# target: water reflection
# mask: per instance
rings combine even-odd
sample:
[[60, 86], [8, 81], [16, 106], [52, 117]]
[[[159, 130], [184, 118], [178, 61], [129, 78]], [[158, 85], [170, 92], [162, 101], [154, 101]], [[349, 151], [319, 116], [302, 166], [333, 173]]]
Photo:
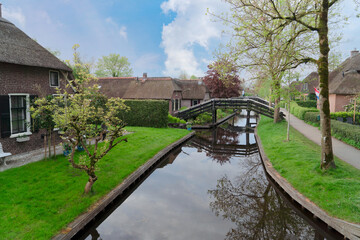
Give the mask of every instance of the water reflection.
[[261, 163], [256, 159], [249, 158], [246, 162], [246, 172], [232, 179], [226, 175], [219, 179], [215, 188], [207, 191], [212, 198], [210, 205], [213, 212], [224, 219], [229, 220], [235, 223], [236, 227], [229, 230], [225, 239], [229, 240], [244, 239], [313, 239], [314, 233], [311, 227], [297, 215], [293, 211], [276, 192], [267, 180], [263, 171]]
[[196, 137], [170, 155], [168, 159], [158, 165], [156, 170], [143, 182], [128, 191], [127, 195], [122, 196], [107, 212], [102, 214], [86, 231], [83, 236], [75, 236], [76, 239], [169, 239], [175, 240], [192, 239], [293, 239], [322, 239], [323, 235], [319, 235], [313, 227], [296, 214], [276, 191], [267, 179], [262, 167], [253, 133], [249, 132], [238, 133], [242, 120], [236, 119], [213, 131], [202, 131], [197, 133]]

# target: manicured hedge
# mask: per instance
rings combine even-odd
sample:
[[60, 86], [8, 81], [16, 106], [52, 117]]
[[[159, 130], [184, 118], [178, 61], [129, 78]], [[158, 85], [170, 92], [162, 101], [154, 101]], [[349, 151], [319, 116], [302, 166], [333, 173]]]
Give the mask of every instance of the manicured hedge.
[[300, 107], [311, 108], [316, 108], [317, 106], [317, 101], [315, 100], [309, 100], [307, 101], [296, 101], [296, 102]]
[[299, 106], [296, 102], [291, 102], [290, 107], [290, 112], [294, 115], [300, 119], [304, 120], [305, 113], [310, 112], [319, 112], [319, 110], [315, 108], [311, 108], [303, 107]]
[[[330, 113], [331, 120], [332, 119], [337, 120], [339, 118], [343, 118], [343, 121], [346, 121], [346, 117], [347, 118], [349, 117], [353, 119], [354, 113], [352, 112], [333, 112], [335, 113]], [[360, 125], [360, 112], [356, 112], [355, 115], [355, 124], [356, 124]]]
[[159, 128], [163, 127], [167, 127], [168, 122], [168, 118], [169, 104], [167, 101], [157, 100], [125, 100], [125, 104], [131, 108], [128, 112], [123, 112], [120, 117], [125, 121], [128, 126], [134, 126], [155, 127]]
[[340, 140], [345, 142], [355, 147], [360, 149], [360, 126], [354, 125], [349, 124], [334, 120], [331, 120], [331, 124], [332, 132], [333, 136]]
[[304, 116], [304, 120], [305, 122], [320, 123], [320, 119], [318, 117], [320, 113], [318, 112], [306, 112]]

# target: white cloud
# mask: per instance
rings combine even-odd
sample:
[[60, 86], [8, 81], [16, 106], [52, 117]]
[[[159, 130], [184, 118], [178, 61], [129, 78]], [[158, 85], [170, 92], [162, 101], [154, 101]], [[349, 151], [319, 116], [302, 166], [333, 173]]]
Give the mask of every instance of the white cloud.
[[225, 3], [215, 0], [199, 0], [195, 1], [189, 0], [169, 0], [162, 3], [161, 7], [164, 13], [167, 14], [172, 11], [177, 14], [177, 15], [173, 21], [167, 25], [163, 25], [162, 38], [162, 46], [167, 56], [165, 63], [164, 75], [178, 76], [183, 71], [191, 75], [201, 76], [205, 73], [200, 67], [202, 61], [195, 56], [195, 48], [200, 46], [203, 50], [209, 50], [210, 39], [219, 39], [221, 36], [222, 27], [220, 23], [213, 22], [206, 13], [208, 8], [213, 12], [220, 13], [225, 10]]
[[3, 7], [3, 17], [8, 20], [23, 28], [24, 26], [25, 28], [26, 20], [25, 15], [23, 14], [21, 9], [19, 8], [9, 8]]
[[121, 26], [120, 30], [119, 31], [119, 35], [126, 40], [127, 40], [127, 28], [125, 26]]

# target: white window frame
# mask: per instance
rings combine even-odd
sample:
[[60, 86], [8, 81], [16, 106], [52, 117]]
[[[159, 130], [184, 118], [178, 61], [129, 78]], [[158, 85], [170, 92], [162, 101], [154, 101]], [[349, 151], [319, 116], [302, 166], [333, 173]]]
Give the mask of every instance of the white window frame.
[[[10, 117], [10, 129], [11, 133], [10, 138], [13, 138], [21, 136], [27, 136], [32, 135], [31, 131], [30, 122], [30, 94], [22, 93], [11, 93], [13, 94], [8, 94], [9, 96]], [[26, 131], [24, 132], [13, 134], [12, 120], [11, 103], [11, 97], [14, 96], [25, 96], [26, 98]]]
[[[59, 71], [51, 70], [49, 72], [49, 83], [50, 87], [56, 87], [54, 88], [59, 87], [60, 87], [60, 75]], [[58, 76], [58, 85], [56, 86], [52, 86], [51, 83], [51, 72], [56, 72]]]

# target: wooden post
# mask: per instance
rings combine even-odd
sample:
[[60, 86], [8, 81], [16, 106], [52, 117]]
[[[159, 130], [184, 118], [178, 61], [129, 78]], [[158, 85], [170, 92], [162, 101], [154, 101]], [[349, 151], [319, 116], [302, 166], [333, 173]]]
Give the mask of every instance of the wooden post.
[[44, 145], [45, 153], [44, 157], [46, 160], [47, 156], [47, 148], [46, 141], [47, 143], [46, 138], [46, 133], [44, 136]]
[[215, 106], [215, 100], [213, 100], [212, 105], [212, 123], [215, 124], [217, 120], [217, 114]]
[[355, 97], [354, 105], [354, 109], [353, 120], [353, 124], [355, 124], [356, 116], [356, 104], [357, 100]]
[[246, 128], [250, 128], [251, 127], [250, 122], [250, 110], [247, 110], [246, 124]]

